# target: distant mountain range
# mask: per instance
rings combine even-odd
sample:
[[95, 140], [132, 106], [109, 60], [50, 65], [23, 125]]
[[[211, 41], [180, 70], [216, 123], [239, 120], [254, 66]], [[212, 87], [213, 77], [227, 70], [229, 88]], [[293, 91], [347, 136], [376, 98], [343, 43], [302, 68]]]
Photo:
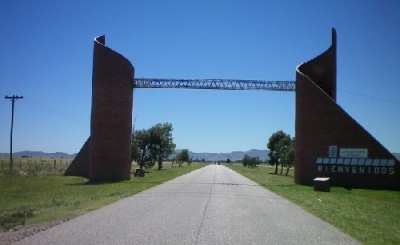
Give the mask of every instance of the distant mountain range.
[[[189, 155], [192, 160], [200, 161], [203, 159], [206, 161], [225, 161], [229, 159], [233, 161], [241, 160], [247, 154], [248, 156], [257, 157], [262, 161], [266, 161], [268, 150], [261, 150], [253, 149], [248, 151], [234, 151], [230, 153], [197, 153], [189, 151]], [[35, 157], [52, 158], [56, 158], [73, 159], [78, 153], [70, 154], [62, 152], [47, 153], [40, 151], [21, 151], [13, 153], [13, 157]], [[9, 153], [0, 153], [0, 158], [5, 158], [9, 157]], [[394, 156], [400, 161], [400, 153], [393, 153]], [[178, 150], [176, 152], [178, 153], [182, 150]]]
[[[197, 160], [202, 161], [200, 160], [205, 159], [207, 161], [225, 161], [229, 158], [232, 161], [242, 160], [245, 155], [247, 154], [248, 156], [257, 157], [262, 161], [264, 161], [268, 158], [267, 155], [269, 151], [267, 150], [263, 150], [251, 149], [253, 150], [245, 151], [234, 151], [230, 153], [199, 153], [189, 152], [189, 155], [192, 160]], [[391, 153], [399, 160], [400, 160], [400, 153]]]
[[228, 159], [232, 160], [230, 161], [235, 161], [242, 160], [243, 158], [246, 154], [249, 156], [254, 157], [258, 157], [261, 161], [265, 161], [267, 159], [267, 155], [268, 151], [267, 150], [263, 150], [251, 149], [253, 150], [245, 151], [234, 151], [230, 153], [201, 153], [189, 152], [189, 155], [192, 160], [196, 161], [200, 161], [203, 159], [206, 161], [225, 161]]
[[[62, 152], [48, 153], [46, 153], [42, 151], [21, 151], [19, 152], [15, 152], [13, 153], [13, 157], [34, 157], [53, 158], [63, 158], [70, 159], [68, 158], [74, 159], [77, 154], [78, 153], [70, 154]], [[9, 153], [0, 153], [0, 157], [5, 158], [5, 157], [9, 157]]]
[[[247, 155], [255, 157], [259, 157], [260, 160], [265, 161], [267, 158], [267, 150], [259, 150], [253, 149], [248, 151], [242, 152], [244, 151], [234, 151], [230, 153], [201, 153], [189, 152], [189, 156], [194, 160], [200, 161], [203, 159], [207, 161], [225, 161], [229, 158], [231, 161], [235, 161], [240, 160], [247, 154]], [[69, 159], [69, 158], [73, 159], [78, 153], [70, 154], [61, 152], [51, 153], [47, 153], [40, 151], [21, 151], [19, 152], [14, 152], [12, 157], [32, 157], [55, 158], [60, 158]], [[0, 153], [0, 158], [5, 158], [9, 157], [9, 153]], [[178, 150], [176, 152], [178, 153], [182, 150]]]

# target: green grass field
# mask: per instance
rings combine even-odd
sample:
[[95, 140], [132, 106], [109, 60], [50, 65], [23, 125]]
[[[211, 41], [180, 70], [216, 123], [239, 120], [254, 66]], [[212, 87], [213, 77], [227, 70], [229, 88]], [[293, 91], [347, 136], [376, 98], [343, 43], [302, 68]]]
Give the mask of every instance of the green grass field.
[[[0, 169], [0, 225], [3, 230], [19, 224], [31, 224], [54, 220], [60, 220], [73, 218], [149, 188], [204, 166], [204, 164], [194, 164], [180, 168], [172, 168], [171, 164], [165, 163], [163, 170], [149, 170], [144, 178], [136, 178], [132, 177], [130, 181], [96, 184], [89, 184], [85, 178], [61, 176], [63, 172], [69, 164], [69, 160], [41, 159], [30, 159], [29, 163], [24, 159], [15, 159], [14, 164], [14, 170], [10, 173], [8, 163], [4, 160]], [[311, 186], [297, 185], [293, 183], [293, 169], [288, 176], [274, 175], [272, 167], [264, 165], [254, 169], [244, 167], [238, 164], [228, 164], [227, 166], [277, 194], [285, 198], [365, 244], [400, 244], [400, 191], [383, 191], [356, 189], [348, 190], [342, 188], [332, 187], [330, 192], [315, 192]], [[136, 167], [132, 166], [132, 174]]]
[[72, 218], [94, 210], [123, 198], [134, 194], [204, 166], [204, 164], [193, 164], [187, 166], [172, 168], [171, 164], [164, 163], [164, 170], [159, 170], [153, 169], [148, 171], [143, 178], [133, 177], [133, 173], [136, 166], [132, 166], [132, 176], [131, 180], [111, 183], [89, 184], [85, 178], [77, 177], [68, 177], [62, 176], [63, 169], [59, 167], [54, 168], [53, 161], [48, 164], [43, 162], [43, 169], [40, 162], [37, 168], [30, 169], [22, 163], [21, 171], [18, 166], [11, 172], [6, 168], [0, 171], [0, 229], [6, 230], [16, 225], [23, 224], [30, 224], [39, 223], [52, 220], [60, 220]]
[[244, 167], [238, 164], [227, 164], [228, 167], [261, 185], [275, 193], [296, 204], [302, 208], [336, 227], [345, 233], [365, 244], [400, 244], [400, 191], [391, 191], [356, 189], [349, 190], [337, 187], [331, 187], [331, 192], [317, 192], [313, 190], [313, 187], [294, 184], [293, 179], [293, 169], [288, 176], [275, 175], [273, 167], [263, 165], [253, 169]]
[[[13, 166], [12, 171], [15, 173], [20, 173], [26, 175], [35, 175], [45, 173], [61, 173], [65, 171], [72, 161], [72, 159], [48, 158], [35, 157], [33, 158], [15, 158], [13, 161]], [[5, 174], [9, 172], [10, 168], [9, 164], [10, 160], [4, 158], [0, 158], [0, 176]]]

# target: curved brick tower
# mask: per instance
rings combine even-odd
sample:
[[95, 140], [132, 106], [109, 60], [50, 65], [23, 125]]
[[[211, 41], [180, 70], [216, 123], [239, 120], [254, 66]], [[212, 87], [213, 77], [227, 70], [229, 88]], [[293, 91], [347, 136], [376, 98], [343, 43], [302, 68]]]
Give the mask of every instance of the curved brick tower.
[[324, 53], [313, 59], [298, 66], [296, 70], [296, 103], [295, 132], [296, 141], [295, 174], [295, 183], [311, 185], [315, 177], [329, 177], [332, 185], [339, 186], [361, 188], [388, 189], [400, 189], [400, 164], [398, 160], [370, 134], [336, 103], [336, 32], [332, 28], [332, 44]]
[[90, 181], [111, 181], [130, 180], [131, 158], [131, 141], [132, 119], [133, 95], [133, 83], [134, 69], [131, 63], [121, 55], [105, 46], [105, 36], [96, 37], [94, 42], [93, 63], [92, 88], [91, 133], [89, 138], [64, 174], [69, 175], [82, 176], [90, 179]]

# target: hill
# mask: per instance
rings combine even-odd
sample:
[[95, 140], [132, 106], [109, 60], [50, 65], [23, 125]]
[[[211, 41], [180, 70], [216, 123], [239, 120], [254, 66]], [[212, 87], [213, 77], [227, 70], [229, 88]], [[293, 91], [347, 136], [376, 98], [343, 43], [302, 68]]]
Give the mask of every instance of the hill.
[[[66, 159], [73, 158], [71, 159], [75, 158], [76, 154], [70, 154], [62, 152], [48, 153], [46, 153], [42, 151], [21, 151], [19, 152], [15, 152], [13, 153], [13, 157], [34, 157], [53, 158], [68, 158]], [[9, 157], [9, 153], [0, 153], [0, 157], [2, 158], [6, 158]]]
[[[251, 149], [253, 150], [245, 151], [234, 151], [230, 153], [201, 153], [189, 152], [189, 155], [192, 160], [196, 161], [200, 161], [203, 159], [206, 161], [225, 161], [229, 158], [232, 161], [242, 160], [245, 155], [247, 154], [248, 156], [257, 157], [262, 161], [264, 161], [267, 159], [267, 155], [268, 151], [267, 150], [263, 150]], [[180, 150], [177, 150], [176, 153], [180, 153]]]
[[[253, 149], [248, 151], [234, 151], [230, 153], [203, 153], [189, 152], [189, 156], [194, 160], [200, 161], [203, 159], [207, 161], [225, 161], [229, 158], [231, 161], [235, 161], [243, 159], [246, 154], [253, 157], [259, 157], [260, 160], [265, 161], [267, 158], [268, 150], [261, 150]], [[32, 157], [55, 158], [60, 158], [71, 159], [75, 158], [77, 153], [71, 154], [66, 153], [62, 152], [48, 153], [41, 151], [21, 151], [13, 153], [13, 157], [20, 157], [25, 156]], [[6, 153], [0, 153], [0, 158], [8, 158], [10, 154]], [[400, 161], [400, 153], [393, 153], [394, 156]], [[182, 150], [176, 150], [176, 154], [180, 152]], [[173, 157], [176, 155], [174, 153]]]

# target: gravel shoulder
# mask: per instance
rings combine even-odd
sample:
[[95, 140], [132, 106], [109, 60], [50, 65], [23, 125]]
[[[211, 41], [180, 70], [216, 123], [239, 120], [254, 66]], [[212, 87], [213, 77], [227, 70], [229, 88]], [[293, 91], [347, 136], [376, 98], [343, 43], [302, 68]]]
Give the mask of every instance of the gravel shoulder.
[[15, 228], [5, 232], [0, 232], [0, 244], [5, 245], [9, 245], [13, 243], [21, 240], [25, 238], [46, 230], [63, 223], [67, 221], [68, 220], [63, 220], [61, 221], [58, 220], [54, 221], [50, 221], [42, 223], [22, 226], [13, 227]]

